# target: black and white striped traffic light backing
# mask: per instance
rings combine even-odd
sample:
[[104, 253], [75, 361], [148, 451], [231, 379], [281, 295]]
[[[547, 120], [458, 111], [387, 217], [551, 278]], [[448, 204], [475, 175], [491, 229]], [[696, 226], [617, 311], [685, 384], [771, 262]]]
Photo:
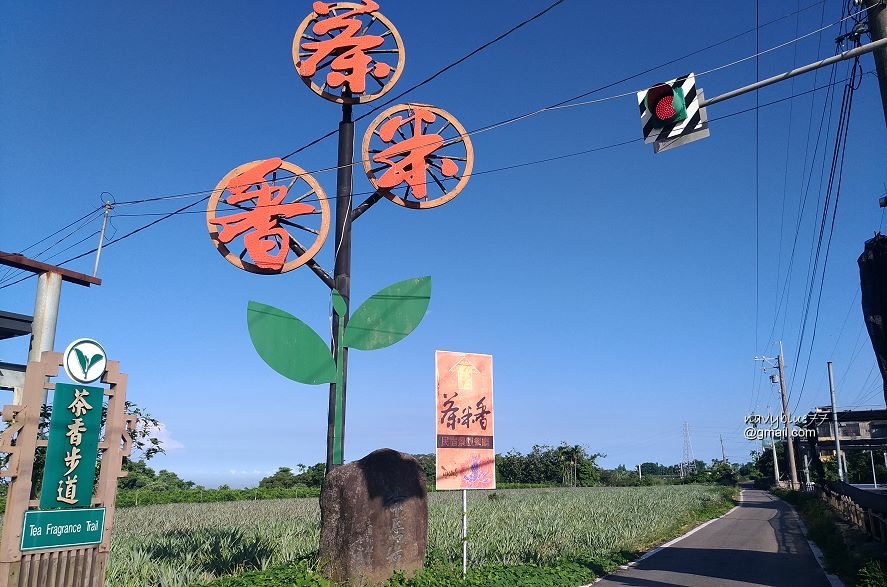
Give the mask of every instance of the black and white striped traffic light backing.
[[652, 143], [656, 153], [709, 136], [707, 117], [704, 109], [699, 106], [702, 99], [702, 90], [697, 91], [693, 73], [666, 82], [657, 84], [646, 90], [637, 93], [643, 134], [645, 143]]

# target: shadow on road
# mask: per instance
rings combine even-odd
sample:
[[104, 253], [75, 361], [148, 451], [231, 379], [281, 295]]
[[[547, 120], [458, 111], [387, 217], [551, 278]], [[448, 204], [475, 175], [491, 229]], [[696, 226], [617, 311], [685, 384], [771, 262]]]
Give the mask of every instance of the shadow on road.
[[741, 504], [730, 513], [630, 567], [606, 577], [597, 585], [604, 587], [613, 585], [646, 586], [680, 585], [684, 586], [749, 585], [775, 586], [802, 585], [806, 587], [829, 586], [828, 580], [816, 561], [803, 534], [798, 517], [788, 504], [762, 491], [745, 490]]

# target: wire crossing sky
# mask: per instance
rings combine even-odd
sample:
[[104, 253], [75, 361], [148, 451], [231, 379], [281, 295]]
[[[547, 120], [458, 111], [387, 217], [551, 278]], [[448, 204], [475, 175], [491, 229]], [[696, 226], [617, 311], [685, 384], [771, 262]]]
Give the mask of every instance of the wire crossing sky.
[[[428, 316], [406, 342], [350, 361], [346, 459], [358, 458], [382, 445], [416, 453], [433, 451], [433, 352], [437, 349], [493, 354], [496, 366], [497, 452], [568, 441], [607, 454], [604, 465], [679, 461], [685, 420], [699, 458], [719, 458], [722, 433], [731, 459], [743, 461], [755, 446], [741, 437], [746, 413], [778, 409], [777, 394], [751, 357], [776, 354], [776, 341], [785, 344], [789, 391], [799, 413], [827, 403], [825, 360], [835, 363], [839, 403], [849, 406], [880, 401], [878, 376], [859, 310], [857, 255], [882, 222], [877, 200], [884, 192], [885, 131], [871, 55], [863, 56], [856, 69], [846, 62], [708, 108], [711, 137], [656, 156], [643, 144], [634, 91], [693, 71], [709, 97], [851, 48], [852, 40], [835, 43], [861, 16], [853, 6], [783, 1], [747, 6], [699, 6], [677, 15], [651, 2], [602, 9], [578, 0], [519, 5], [509, 2], [435, 4], [421, 2], [381, 4], [381, 12], [399, 28], [406, 50], [406, 70], [391, 95], [447, 109], [462, 122], [475, 143], [476, 169], [463, 194], [439, 209], [415, 212], [381, 202], [355, 222], [352, 296], [361, 300], [393, 281], [431, 274], [435, 283]], [[0, 173], [3, 177], [0, 248], [91, 274], [105, 200], [114, 202], [99, 271], [102, 287], [63, 289], [57, 347], [83, 335], [97, 338], [130, 376], [130, 397], [162, 420], [170, 450], [155, 463], [201, 483], [249, 484], [278, 467], [324, 460], [327, 394], [320, 388], [293, 384], [267, 368], [251, 347], [245, 321], [249, 299], [286, 309], [323, 334], [329, 330], [329, 292], [306, 267], [282, 276], [242, 275], [217, 256], [205, 231], [205, 199], [222, 176], [244, 162], [283, 155], [315, 176], [328, 194], [335, 194], [335, 141], [318, 139], [337, 127], [340, 111], [307, 91], [291, 64], [292, 37], [311, 3], [221, 1], [210, 8], [165, 2], [144, 6], [107, 6], [89, 2], [46, 10], [10, 2], [0, 25]], [[0, 268], [0, 310], [32, 313], [35, 279]], [[27, 340], [0, 342], [0, 361], [24, 362]], [[362, 137], [376, 103], [355, 106], [356, 135]], [[354, 197], [373, 194], [357, 160]], [[259, 456], [243, 447], [270, 440], [276, 448]], [[333, 257], [329, 241], [317, 260], [330, 271]], [[636, 11], [656, 17], [656, 27], [638, 25]], [[852, 80], [852, 109], [845, 90]]]

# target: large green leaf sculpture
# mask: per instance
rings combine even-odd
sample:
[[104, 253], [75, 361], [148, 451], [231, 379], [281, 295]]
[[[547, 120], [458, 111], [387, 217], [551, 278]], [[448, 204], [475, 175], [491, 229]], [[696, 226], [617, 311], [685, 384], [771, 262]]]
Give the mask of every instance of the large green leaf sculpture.
[[304, 384], [316, 384], [329, 383], [336, 380], [336, 368], [327, 343], [307, 325], [288, 313], [272, 306], [250, 301], [247, 310], [247, 319], [250, 336], [255, 349], [264, 361], [277, 372], [290, 379]]
[[411, 333], [423, 319], [429, 305], [431, 292], [431, 276], [421, 277], [399, 282], [385, 288], [369, 298], [356, 310], [347, 323], [344, 339], [344, 347], [362, 350], [376, 350], [395, 344]]
[[[254, 347], [265, 362], [283, 376], [300, 383], [320, 384], [338, 381], [341, 357], [333, 357], [326, 342], [307, 325], [288, 313], [272, 306], [250, 301], [247, 310], [248, 327]], [[369, 298], [355, 311], [343, 333], [340, 328], [341, 346], [362, 350], [377, 350], [394, 344], [409, 335], [423, 319], [430, 301], [431, 278], [427, 276], [401, 281], [385, 288]], [[347, 312], [346, 302], [335, 289], [332, 293], [332, 303], [335, 313], [343, 317]]]

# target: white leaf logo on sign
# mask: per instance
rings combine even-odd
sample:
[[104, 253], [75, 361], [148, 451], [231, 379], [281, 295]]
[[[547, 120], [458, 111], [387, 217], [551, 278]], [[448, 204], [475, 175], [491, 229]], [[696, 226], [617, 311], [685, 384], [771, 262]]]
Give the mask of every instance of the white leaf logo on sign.
[[83, 338], [73, 341], [65, 350], [63, 362], [65, 371], [69, 378], [79, 383], [90, 383], [97, 380], [104, 374], [107, 364], [106, 353], [100, 344], [92, 339]]

